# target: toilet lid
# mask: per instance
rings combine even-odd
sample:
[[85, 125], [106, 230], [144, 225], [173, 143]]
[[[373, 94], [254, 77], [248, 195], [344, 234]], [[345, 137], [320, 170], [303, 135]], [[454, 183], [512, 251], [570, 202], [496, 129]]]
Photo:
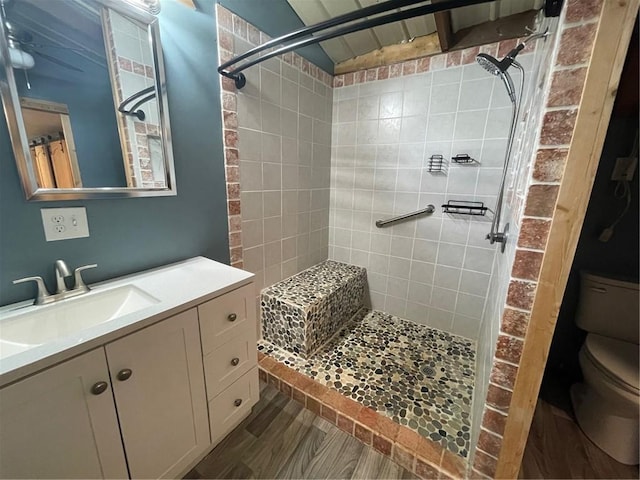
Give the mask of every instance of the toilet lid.
[[592, 357], [613, 376], [625, 384], [637, 390], [639, 389], [639, 370], [640, 366], [639, 355], [639, 345], [594, 334], [591, 334], [586, 337], [585, 346]]

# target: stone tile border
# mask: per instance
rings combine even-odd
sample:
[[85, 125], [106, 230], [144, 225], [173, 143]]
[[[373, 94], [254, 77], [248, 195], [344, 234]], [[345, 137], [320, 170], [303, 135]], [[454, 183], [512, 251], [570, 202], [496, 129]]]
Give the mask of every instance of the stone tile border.
[[428, 479], [441, 479], [466, 478], [467, 464], [464, 458], [452, 453], [414, 431], [398, 424], [381, 414], [298, 372], [268, 356], [258, 352], [260, 380], [273, 386], [308, 409], [357, 439], [381, 453], [421, 478]]

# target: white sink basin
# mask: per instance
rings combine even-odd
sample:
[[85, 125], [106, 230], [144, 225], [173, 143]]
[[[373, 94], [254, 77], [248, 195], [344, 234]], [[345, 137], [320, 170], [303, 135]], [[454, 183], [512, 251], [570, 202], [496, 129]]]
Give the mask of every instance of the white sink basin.
[[103, 291], [95, 291], [88, 294], [47, 306], [31, 307], [23, 312], [17, 312], [0, 322], [0, 359], [48, 342], [72, 335], [94, 326], [140, 310], [159, 302], [159, 300], [133, 285], [127, 285]]

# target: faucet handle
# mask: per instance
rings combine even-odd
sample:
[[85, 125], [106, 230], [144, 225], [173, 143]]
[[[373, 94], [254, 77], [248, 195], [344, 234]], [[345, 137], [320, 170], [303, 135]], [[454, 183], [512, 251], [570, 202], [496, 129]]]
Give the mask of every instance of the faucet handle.
[[37, 286], [37, 296], [34, 302], [35, 305], [41, 305], [49, 302], [46, 301], [52, 296], [49, 293], [43, 280], [40, 276], [34, 276], [32, 277], [27, 277], [15, 280], [13, 280], [13, 284], [17, 284], [32, 281], [36, 282]]
[[75, 282], [74, 289], [75, 290], [89, 291], [90, 289], [84, 282], [82, 277], [81, 272], [85, 270], [97, 267], [97, 264], [91, 264], [76, 268], [74, 271]]

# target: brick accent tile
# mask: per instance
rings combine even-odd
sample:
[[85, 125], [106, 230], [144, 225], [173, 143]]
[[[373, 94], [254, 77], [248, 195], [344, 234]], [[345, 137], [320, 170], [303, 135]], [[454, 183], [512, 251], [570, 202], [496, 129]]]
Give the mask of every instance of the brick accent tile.
[[416, 444], [415, 448], [416, 450], [416, 456], [424, 460], [439, 464], [439, 460], [441, 460], [443, 453], [444, 449], [441, 445], [426, 438], [421, 437]]
[[429, 71], [430, 67], [430, 57], [424, 57], [416, 60], [416, 73], [421, 73]]
[[364, 407], [359, 403], [345, 396], [334, 390], [329, 389], [323, 399], [325, 403], [335, 409], [336, 411], [345, 416], [352, 419], [357, 419], [360, 412]]
[[309, 396], [307, 396], [306, 404], [306, 408], [311, 411], [315, 414], [319, 416], [321, 415], [321, 403], [317, 400]]
[[505, 308], [502, 317], [502, 322], [500, 328], [501, 331], [507, 334], [523, 338], [526, 333], [530, 317], [529, 313], [519, 311], [508, 308]]
[[228, 218], [228, 223], [229, 231], [232, 232], [241, 231], [241, 217], [240, 215], [236, 215]]
[[402, 74], [403, 76], [407, 75], [416, 74], [417, 64], [415, 60], [410, 60], [402, 63]]
[[446, 67], [448, 68], [456, 66], [459, 66], [461, 63], [461, 51], [454, 51], [456, 52], [451, 52], [447, 53], [446, 58]]
[[372, 445], [375, 449], [386, 456], [390, 456], [392, 452], [392, 443], [386, 439], [381, 436], [374, 434], [373, 436]]
[[320, 401], [323, 401], [324, 397], [328, 390], [328, 388], [318, 382], [311, 380], [311, 383], [306, 386], [305, 391], [307, 395]]
[[379, 66], [377, 70], [377, 77], [379, 80], [383, 80], [389, 78], [389, 66]]
[[238, 135], [236, 131], [232, 130], [224, 130], [224, 143], [226, 147], [235, 148], [239, 147], [238, 146]]
[[506, 55], [517, 46], [518, 42], [517, 39], [507, 39], [509, 40], [504, 40], [499, 42], [498, 49], [498, 53], [497, 57], [502, 58]]
[[383, 415], [378, 414], [378, 417], [376, 423], [376, 432], [387, 439], [393, 441], [396, 437], [399, 430], [399, 425], [391, 419]]
[[219, 47], [225, 50], [233, 52], [234, 50], [234, 44], [233, 35], [229, 32], [224, 30], [220, 30], [218, 37], [218, 43]]
[[590, 58], [597, 28], [597, 24], [593, 23], [569, 28], [565, 29], [562, 33], [559, 50], [557, 56], [556, 65], [564, 66], [568, 66], [586, 63]]
[[238, 182], [240, 178], [239, 175], [239, 167], [235, 166], [227, 166], [225, 170], [226, 172], [226, 178], [227, 182]]
[[344, 75], [344, 86], [349, 86], [354, 84], [354, 73], [352, 72]]
[[359, 71], [354, 73], [354, 84], [360, 84], [364, 82], [365, 80], [365, 71]]
[[415, 468], [414, 473], [421, 478], [430, 480], [439, 478], [439, 470], [434, 466], [419, 459], [416, 459]]
[[556, 71], [553, 75], [552, 83], [549, 94], [547, 106], [551, 107], [574, 106], [579, 104], [584, 86], [587, 68], [583, 67], [574, 69]]
[[497, 43], [492, 43], [494, 44], [489, 44], [480, 46], [480, 53], [486, 53], [490, 55], [495, 57], [498, 56], [498, 52], [499, 44]]
[[523, 218], [520, 230], [520, 234], [518, 240], [518, 245], [519, 247], [543, 250], [545, 248], [551, 224], [550, 220], [544, 220], [529, 218]]
[[533, 179], [540, 182], [560, 182], [562, 179], [566, 162], [568, 151], [566, 148], [560, 148], [558, 149], [542, 149], [537, 151], [533, 174]]
[[541, 252], [537, 252], [526, 250], [517, 249], [512, 270], [512, 276], [516, 278], [538, 281], [543, 255]]
[[230, 232], [229, 235], [229, 246], [232, 247], [236, 247], [241, 246], [242, 242], [242, 236], [241, 232]]
[[333, 86], [334, 88], [338, 88], [344, 86], [344, 76], [342, 75], [335, 75], [333, 79]]
[[567, 0], [566, 15], [565, 21], [570, 23], [588, 20], [598, 17], [602, 8], [603, 0]]
[[500, 452], [502, 444], [502, 437], [494, 434], [483, 429], [481, 429], [479, 437], [477, 446], [482, 450], [497, 458]]
[[240, 185], [237, 183], [228, 183], [227, 186], [227, 198], [230, 200], [236, 200], [240, 198]]
[[389, 72], [389, 78], [395, 78], [401, 76], [402, 72], [402, 64], [397, 63], [399, 64], [394, 64], [390, 65]]
[[416, 447], [419, 440], [425, 439], [419, 434], [415, 431], [408, 428], [404, 426], [400, 426], [397, 434], [395, 440], [395, 442], [404, 448], [410, 451], [416, 451]]
[[497, 342], [495, 357], [513, 363], [519, 363], [522, 353], [523, 341], [516, 338], [504, 335], [499, 335]]
[[[222, 90], [226, 92], [236, 92], [235, 81], [230, 78], [225, 77], [221, 77], [221, 80]], [[220, 62], [224, 61], [221, 57]]]
[[302, 405], [302, 406], [306, 406], [306, 396], [303, 391], [300, 390], [294, 387], [292, 389], [292, 396], [293, 400], [294, 400]]
[[558, 185], [531, 185], [528, 191], [525, 208], [525, 215], [530, 216], [552, 218], [554, 211], [559, 189]]
[[480, 51], [480, 47], [471, 47], [473, 48], [469, 48], [462, 50], [461, 59], [461, 64], [464, 65], [468, 64], [472, 64], [476, 61], [476, 57]]
[[448, 450], [444, 450], [442, 459], [440, 465], [440, 469], [449, 475], [454, 478], [464, 478], [466, 474], [467, 463], [465, 459], [453, 453]]
[[517, 280], [512, 280], [509, 284], [507, 296], [507, 305], [517, 308], [530, 311], [533, 305], [537, 283]]
[[217, 20], [219, 25], [231, 31], [233, 27], [232, 13], [228, 10], [218, 5], [217, 6], [216, 10], [217, 16]]
[[335, 425], [337, 421], [337, 416], [336, 411], [329, 407], [323, 404], [321, 407], [321, 416], [331, 423]]
[[480, 450], [476, 450], [474, 461], [474, 468], [488, 476], [492, 478], [495, 476], [496, 469], [497, 465], [497, 460], [490, 456]]
[[358, 422], [374, 431], [376, 430], [377, 420], [379, 415], [376, 411], [372, 409], [367, 407], [360, 410], [356, 419]]
[[540, 138], [540, 145], [565, 145], [570, 144], [574, 128], [577, 114], [577, 110], [559, 110], [545, 113]]
[[269, 356], [264, 356], [260, 363], [261, 368], [262, 368], [268, 372], [271, 372], [274, 367], [277, 363], [277, 361], [271, 357]]
[[392, 459], [398, 464], [410, 472], [414, 471], [414, 463], [415, 459], [414, 455], [396, 444], [393, 448], [393, 452]]
[[374, 81], [377, 80], [377, 68], [370, 68], [372, 69], [367, 69], [366, 72], [365, 76], [366, 82]]
[[482, 427], [487, 430], [495, 433], [499, 435], [503, 435], [506, 423], [507, 416], [503, 414], [485, 407], [482, 422]]
[[292, 386], [281, 380], [280, 384], [280, 391], [285, 395], [290, 398], [292, 397]]
[[359, 440], [368, 445], [372, 445], [372, 439], [373, 435], [371, 431], [365, 427], [355, 422], [354, 429], [354, 436]]
[[240, 200], [232, 200], [228, 201], [228, 214], [231, 215], [240, 215], [241, 213], [241, 205]]
[[338, 428], [353, 436], [354, 434], [354, 421], [338, 413], [337, 417], [337, 424]]
[[495, 384], [502, 387], [509, 389], [513, 389], [513, 387], [517, 373], [517, 367], [510, 365], [500, 361], [494, 361], [494, 363], [490, 375], [490, 381]]
[[279, 383], [280, 383], [278, 378], [271, 374], [268, 374], [268, 384], [275, 387], [275, 388], [279, 390]]

